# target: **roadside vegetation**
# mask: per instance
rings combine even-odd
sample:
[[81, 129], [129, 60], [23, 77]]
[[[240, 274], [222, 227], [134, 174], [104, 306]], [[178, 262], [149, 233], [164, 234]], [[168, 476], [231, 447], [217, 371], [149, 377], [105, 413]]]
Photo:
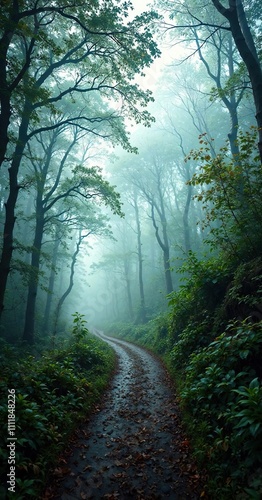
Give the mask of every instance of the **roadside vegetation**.
[[[239, 266], [233, 278], [225, 273], [221, 277], [218, 263], [213, 262], [213, 272], [211, 273], [211, 261], [201, 262], [201, 275], [189, 276], [187, 282], [179, 292], [173, 293], [170, 302], [172, 312], [155, 318], [145, 325], [111, 325], [110, 333], [145, 346], [161, 356], [165, 362], [173, 378], [178, 393], [185, 428], [190, 438], [191, 449], [201, 469], [206, 471], [208, 479], [207, 490], [213, 499], [251, 498], [260, 499], [262, 492], [262, 388], [261, 384], [262, 374], [261, 360], [262, 350], [262, 321], [258, 321], [259, 311], [254, 304], [260, 300], [262, 288], [262, 260], [259, 258], [248, 264]], [[246, 309], [250, 311], [250, 316], [246, 318], [233, 316], [232, 309], [235, 305], [240, 313]], [[245, 285], [254, 283], [256, 288], [251, 295], [242, 294]], [[217, 288], [224, 288], [228, 280], [228, 290], [217, 299]]]
[[[261, 363], [262, 349], [262, 273], [261, 240], [255, 211], [259, 208], [261, 214], [261, 200], [258, 193], [261, 183], [261, 171], [258, 158], [252, 157], [255, 145], [249, 133], [240, 140], [239, 170], [232, 167], [232, 162], [221, 156], [212, 160], [203, 144], [196, 156], [206, 156], [207, 162], [199, 176], [195, 176], [193, 182], [201, 188], [205, 182], [205, 187], [197, 196], [212, 203], [206, 213], [208, 223], [214, 224], [209, 237], [210, 254], [201, 259], [190, 251], [180, 270], [181, 283], [178, 289], [169, 295], [169, 312], [159, 315], [142, 325], [128, 324], [113, 324], [109, 329], [109, 333], [146, 346], [162, 357], [171, 373], [178, 392], [185, 428], [190, 438], [192, 451], [201, 469], [206, 471], [208, 480], [207, 491], [213, 499], [259, 499], [262, 495], [262, 367]], [[240, 180], [242, 201], [239, 205]], [[226, 214], [227, 225], [222, 225]], [[249, 183], [251, 177], [255, 184]]]
[[[80, 424], [87, 419], [91, 409], [101, 396], [109, 381], [115, 366], [115, 357], [112, 349], [104, 342], [91, 334], [87, 329], [82, 315], [76, 313], [70, 338], [62, 341], [53, 349], [46, 350], [40, 353], [32, 350], [13, 347], [1, 341], [0, 367], [1, 373], [0, 390], [1, 388], [0, 411], [2, 424], [0, 437], [1, 443], [0, 451], [1, 477], [0, 497], [16, 499], [31, 498], [39, 498], [48, 476], [49, 471], [56, 466], [59, 455], [67, 447], [69, 439]], [[9, 389], [15, 389], [15, 430], [16, 492], [8, 491], [6, 486], [10, 467], [8, 463], [10, 451], [7, 445], [8, 427], [7, 423], [8, 407], [7, 409]]]
[[[184, 426], [190, 439], [191, 450], [201, 470], [207, 473], [207, 492], [214, 499], [260, 499], [262, 492], [262, 388], [261, 384], [262, 374], [261, 360], [262, 348], [262, 322], [257, 320], [260, 311], [252, 304], [260, 299], [262, 287], [262, 261], [260, 258], [248, 264], [239, 266], [232, 280], [228, 274], [228, 290], [215, 305], [216, 289], [213, 282], [217, 275], [217, 286], [225, 287], [226, 275], [219, 278], [214, 265], [212, 276], [210, 274], [210, 261], [202, 262], [201, 286], [197, 275], [189, 277], [182, 290], [171, 295], [171, 313], [159, 316], [144, 325], [111, 325], [110, 333], [142, 345], [152, 350], [164, 360], [172, 376], [178, 394]], [[250, 309], [250, 316], [246, 318], [230, 316], [232, 304], [239, 306], [238, 313], [246, 307]], [[248, 281], [256, 284], [257, 288], [253, 295], [240, 295]], [[204, 295], [207, 290], [209, 299]]]

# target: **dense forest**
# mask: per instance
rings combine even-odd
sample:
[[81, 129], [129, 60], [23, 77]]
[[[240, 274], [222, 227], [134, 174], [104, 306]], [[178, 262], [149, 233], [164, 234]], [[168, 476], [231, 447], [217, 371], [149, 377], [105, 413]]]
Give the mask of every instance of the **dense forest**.
[[[262, 495], [262, 254], [262, 33], [262, 5], [260, 0], [157, 0], [149, 5], [144, 1], [105, 0], [2, 0], [0, 14], [0, 240], [0, 353], [1, 475], [0, 498], [40, 498], [50, 469], [75, 428], [104, 391], [116, 365], [113, 349], [92, 334], [94, 329], [144, 346], [162, 359], [174, 381], [191, 452], [206, 477], [206, 495], [213, 499], [259, 499]], [[17, 440], [15, 461], [8, 445], [14, 417]], [[7, 474], [11, 474], [7, 490]]]

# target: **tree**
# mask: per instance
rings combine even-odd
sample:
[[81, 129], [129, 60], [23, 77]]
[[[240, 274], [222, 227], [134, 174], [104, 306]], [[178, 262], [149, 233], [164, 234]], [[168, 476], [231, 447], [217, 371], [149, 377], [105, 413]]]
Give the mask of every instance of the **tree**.
[[[199, 56], [205, 67], [208, 75], [214, 82], [216, 87], [216, 93], [218, 94], [226, 108], [230, 116], [231, 126], [230, 132], [228, 134], [229, 141], [232, 155], [236, 157], [239, 152], [237, 145], [237, 137], [239, 124], [238, 115], [238, 109], [246, 88], [246, 86], [241, 87], [238, 94], [234, 88], [232, 88], [227, 92], [223, 89], [222, 78], [228, 80], [233, 79], [235, 72], [235, 60], [234, 51], [231, 34], [222, 32], [222, 30], [217, 33], [216, 38], [213, 33], [209, 37], [213, 39], [212, 44], [216, 52], [217, 63], [215, 69], [212, 69], [211, 65], [203, 52], [198, 34], [196, 29], [194, 29], [196, 42]], [[209, 40], [208, 48], [210, 48], [210, 38]], [[227, 66], [228, 70], [226, 71], [225, 65]]]
[[133, 274], [134, 252], [130, 248], [127, 226], [124, 222], [121, 228], [118, 226], [115, 232], [117, 232], [118, 239], [117, 240], [118, 244], [116, 247], [116, 240], [113, 241], [113, 247], [109, 254], [107, 246], [107, 253], [103, 254], [101, 261], [92, 265], [93, 271], [103, 271], [105, 275], [105, 283], [104, 290], [109, 284], [108, 291], [111, 298], [110, 302], [110, 306], [107, 310], [99, 311], [100, 316], [106, 313], [106, 322], [110, 318], [116, 320], [122, 319], [122, 313], [124, 314], [124, 318], [128, 318], [129, 321], [132, 321], [134, 316], [133, 301], [133, 297], [131, 283]]
[[55, 234], [52, 251], [52, 258], [51, 262], [49, 278], [48, 283], [48, 288], [46, 297], [46, 301], [41, 332], [45, 337], [48, 332], [50, 324], [51, 309], [53, 297], [57, 264], [58, 258], [59, 248], [61, 245], [63, 235], [66, 230], [63, 226], [63, 222], [62, 224], [58, 222], [55, 228]]
[[[45, 225], [52, 220], [60, 217], [66, 212], [72, 214], [76, 222], [82, 217], [73, 214], [81, 213], [85, 214], [86, 209], [91, 201], [96, 204], [102, 203], [110, 207], [115, 214], [122, 215], [119, 199], [119, 195], [114, 190], [107, 181], [104, 180], [98, 167], [85, 168], [84, 166], [78, 166], [73, 169], [73, 175], [69, 176], [58, 188], [57, 177], [54, 184], [56, 189], [52, 186], [43, 198], [43, 186], [41, 177], [41, 187], [37, 193], [37, 221], [31, 262], [32, 270], [32, 276], [29, 284], [23, 340], [33, 344], [34, 334], [34, 326], [35, 306], [42, 239]], [[91, 230], [83, 236], [81, 228], [81, 233], [77, 247], [77, 257], [82, 240], [90, 234], [94, 233], [97, 224], [93, 222], [93, 226]], [[82, 223], [85, 228], [90, 222], [87, 213]], [[70, 144], [62, 159], [62, 166], [70, 151]], [[59, 205], [62, 199], [64, 202], [63, 206]], [[93, 213], [89, 207], [89, 211], [94, 218]], [[60, 172], [58, 171], [59, 180], [60, 178]], [[58, 210], [53, 209], [58, 206]], [[82, 201], [84, 205], [80, 206]]]
[[138, 277], [139, 283], [140, 305], [138, 314], [138, 318], [143, 324], [146, 320], [146, 311], [145, 294], [144, 290], [143, 267], [143, 263], [142, 242], [142, 238], [141, 223], [139, 210], [139, 206], [137, 189], [134, 186], [133, 201], [130, 200], [130, 204], [133, 206], [135, 213], [136, 230], [137, 236], [137, 244], [138, 266]]
[[[171, 293], [173, 288], [170, 259], [170, 242], [168, 232], [168, 223], [167, 219], [165, 197], [168, 189], [167, 176], [167, 172], [168, 160], [163, 157], [159, 152], [152, 150], [148, 157], [140, 157], [138, 164], [138, 168], [140, 172], [136, 169], [132, 174], [132, 183], [138, 188], [149, 205], [150, 209], [150, 217], [154, 228], [156, 240], [162, 251], [163, 257], [164, 273], [167, 293]], [[140, 175], [142, 171], [144, 175]]]
[[[62, 152], [61, 138], [58, 142], [59, 137], [63, 131], [63, 127], [51, 130], [49, 136], [46, 134], [39, 134], [37, 153], [33, 154], [31, 147], [29, 147], [30, 157], [35, 179], [36, 191], [35, 208], [36, 206], [35, 218], [34, 238], [31, 253], [31, 268], [28, 288], [23, 339], [33, 344], [34, 333], [35, 313], [35, 309], [39, 280], [39, 272], [41, 257], [41, 252], [44, 230], [48, 231], [48, 227], [53, 219], [59, 219], [62, 215], [61, 211], [53, 212], [53, 207], [55, 203], [50, 205], [50, 201], [60, 201], [60, 197], [57, 191], [61, 178], [65, 164], [68, 160], [70, 153], [77, 141], [78, 137], [77, 130], [75, 131], [71, 140], [67, 137], [68, 143], [60, 159], [60, 164], [55, 161], [57, 169], [53, 180], [50, 172], [52, 164], [57, 155]], [[45, 185], [48, 184], [48, 189]]]
[[[70, 267], [70, 273], [68, 286], [58, 301], [55, 312], [54, 331], [54, 337], [57, 333], [58, 323], [61, 312], [62, 306], [72, 290], [74, 285], [74, 280], [75, 268], [77, 260], [81, 245], [85, 239], [89, 237], [92, 234], [98, 234], [99, 232], [105, 236], [110, 234], [107, 229], [105, 222], [105, 220], [102, 216], [100, 219], [96, 217], [93, 221], [89, 221], [89, 229], [85, 229], [85, 230], [81, 228], [77, 230], [76, 240], [75, 245], [75, 250], [72, 255]], [[80, 225], [84, 223], [84, 218], [82, 218]], [[87, 225], [86, 221], [85, 223], [86, 227]]]
[[224, 7], [219, 0], [212, 0], [213, 5], [222, 16], [228, 20], [231, 32], [238, 50], [247, 68], [250, 79], [256, 111], [256, 116], [259, 138], [258, 146], [261, 160], [262, 163], [262, 69], [261, 62], [259, 58], [254, 37], [248, 23], [242, 0], [228, 0], [228, 8]]
[[[261, 160], [262, 162], [262, 71], [261, 60], [259, 56], [259, 39], [256, 35], [256, 13], [260, 11], [261, 7], [257, 1], [252, 2], [248, 9], [244, 9], [242, 0], [228, 0], [228, 7], [226, 7], [218, 0], [211, 0], [210, 5], [201, 0], [193, 3], [187, 2], [183, 7], [183, 15], [186, 11], [188, 22], [175, 25], [171, 24], [167, 25], [167, 30], [178, 29], [182, 30], [182, 38], [186, 41], [189, 37], [187, 29], [190, 33], [200, 29], [204, 35], [201, 39], [195, 52], [202, 48], [214, 34], [223, 31], [230, 31], [234, 40], [235, 45], [247, 69], [251, 85], [255, 108], [259, 139], [258, 146]], [[170, 16], [172, 20], [176, 15], [173, 3], [168, 0], [164, 0], [162, 3], [168, 10], [172, 12]], [[217, 12], [222, 16], [217, 19]], [[225, 18], [229, 24], [224, 23]], [[247, 11], [249, 16], [249, 21], [247, 17]], [[210, 6], [214, 7], [213, 12]], [[251, 21], [252, 25], [253, 30], [251, 30]]]
[[[145, 322], [146, 318], [146, 307], [143, 270], [144, 267], [143, 262], [144, 258], [142, 250], [142, 231], [141, 208], [141, 194], [136, 186], [132, 181], [132, 173], [131, 166], [133, 162], [128, 153], [121, 155], [121, 157], [115, 166], [116, 168], [114, 177], [114, 181], [117, 185], [117, 189], [121, 192], [121, 198], [123, 202], [125, 217], [125, 223], [126, 229], [130, 228], [130, 232], [135, 233], [137, 245], [133, 252], [137, 255], [138, 278], [139, 300], [138, 298], [139, 305], [137, 313], [136, 321], [140, 321]], [[124, 246], [124, 242], [127, 242], [132, 241], [132, 236], [129, 241], [127, 232], [118, 228], [120, 235], [120, 242], [123, 242], [122, 246]], [[133, 310], [131, 294], [128, 292], [129, 313], [130, 317], [133, 317]], [[129, 282], [129, 272], [126, 272], [127, 277], [126, 282]], [[125, 254], [127, 255], [127, 248], [123, 248]], [[128, 265], [126, 262], [126, 270], [128, 271]], [[130, 207], [132, 208], [130, 212]]]
[[[221, 148], [220, 152], [214, 159], [211, 155], [209, 145], [203, 136], [201, 140], [201, 148], [190, 153], [189, 158], [197, 161], [202, 165], [200, 171], [194, 174], [190, 183], [199, 189], [195, 196], [203, 205], [205, 213], [205, 218], [202, 224], [209, 227], [209, 241], [215, 250], [221, 250], [232, 262], [241, 262], [246, 259], [250, 259], [261, 256], [261, 188], [262, 184], [261, 167], [258, 155], [254, 155], [256, 136], [254, 128], [244, 134], [240, 132], [238, 140], [239, 156], [239, 162], [237, 166], [228, 151], [228, 143]], [[243, 186], [243, 195], [241, 201], [239, 197], [239, 187], [240, 181]]]
[[[81, 95], [83, 100], [91, 93], [99, 93], [104, 100], [114, 101], [114, 110], [111, 114], [111, 118], [117, 121], [119, 126], [115, 128], [117, 141], [128, 147], [128, 138], [121, 125], [125, 116], [131, 116], [135, 121], [149, 124], [150, 116], [140, 105], [145, 107], [151, 98], [150, 92], [141, 90], [133, 80], [134, 76], [142, 72], [144, 67], [149, 65], [159, 53], [150, 31], [150, 25], [156, 16], [152, 13], [145, 13], [130, 20], [128, 16], [131, 6], [130, 2], [89, 2], [84, 7], [82, 1], [76, 1], [72, 3], [56, 1], [48, 4], [42, 0], [32, 4], [30, 0], [21, 3], [15, 0], [10, 3], [4, 3], [1, 10], [0, 19], [2, 34], [0, 41], [0, 101], [1, 105], [0, 120], [1, 137], [0, 142], [0, 165], [4, 162], [8, 164], [9, 182], [9, 193], [5, 205], [5, 217], [3, 245], [0, 263], [0, 315], [4, 306], [4, 298], [13, 250], [13, 234], [16, 217], [15, 209], [19, 192], [21, 188], [18, 179], [19, 172], [26, 145], [33, 137], [43, 131], [41, 124], [41, 112], [55, 117], [60, 114], [60, 105], [67, 96], [74, 100]], [[88, 103], [84, 104], [80, 113], [70, 117], [71, 123], [77, 121], [79, 126], [110, 118], [90, 114]], [[62, 120], [55, 125], [44, 126], [44, 130], [61, 126]]]

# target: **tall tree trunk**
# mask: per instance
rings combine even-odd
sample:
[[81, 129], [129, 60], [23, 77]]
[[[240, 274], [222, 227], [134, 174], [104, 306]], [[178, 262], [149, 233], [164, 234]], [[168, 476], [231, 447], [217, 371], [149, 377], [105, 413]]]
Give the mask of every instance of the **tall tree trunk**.
[[[113, 305], [113, 311], [112, 320], [114, 319], [119, 321], [120, 317], [120, 314], [119, 305], [117, 279], [116, 281], [115, 275], [112, 281], [112, 291], [113, 295], [112, 299]], [[106, 282], [110, 282], [112, 280], [107, 280], [106, 278]]]
[[[232, 90], [229, 97], [228, 97], [222, 92], [221, 99], [228, 111], [230, 116], [231, 125], [231, 129], [228, 135], [229, 142], [231, 151], [233, 157], [239, 153], [239, 149], [237, 144], [238, 126], [238, 107], [243, 97], [243, 90], [239, 96], [237, 100], [235, 90]], [[217, 69], [216, 73], [213, 72], [208, 62], [204, 56], [201, 49], [202, 45], [202, 40], [199, 39], [197, 32], [197, 30], [194, 30], [195, 37], [199, 55], [200, 59], [204, 65], [206, 69], [208, 75], [215, 83], [218, 90], [222, 88], [221, 76], [222, 72], [221, 49], [223, 48], [222, 41], [220, 42], [220, 46], [216, 47], [217, 51]], [[228, 43], [227, 58], [227, 62], [229, 73], [229, 77], [233, 77], [234, 73], [233, 42], [232, 35], [233, 34], [229, 33]]]
[[225, 8], [219, 0], [211, 0], [216, 8], [229, 22], [232, 34], [237, 48], [247, 68], [251, 83], [254, 101], [255, 105], [259, 139], [258, 146], [261, 162], [262, 164], [262, 68], [257, 53], [253, 37], [247, 22], [242, 0], [230, 0], [229, 4], [230, 8]]
[[132, 294], [131, 294], [129, 270], [129, 264], [126, 257], [124, 257], [124, 273], [126, 285], [127, 298], [129, 315], [131, 320], [132, 320], [134, 315], [133, 312]]
[[166, 288], [167, 294], [170, 294], [173, 290], [172, 276], [170, 266], [170, 258], [169, 247], [167, 247], [163, 253], [164, 266], [165, 272], [165, 276]]
[[165, 215], [158, 210], [159, 215], [160, 215], [163, 238], [163, 241], [159, 234], [159, 229], [156, 221], [155, 214], [155, 206], [153, 202], [151, 204], [151, 215], [155, 232], [156, 238], [163, 252], [164, 270], [165, 276], [166, 290], [168, 295], [173, 291], [173, 287], [171, 271], [170, 266], [170, 254], [168, 237], [167, 232], [167, 224], [166, 220]]
[[29, 118], [31, 111], [31, 106], [25, 104], [22, 120], [19, 131], [19, 135], [11, 166], [8, 170], [9, 176], [9, 193], [7, 201], [5, 204], [5, 219], [3, 235], [3, 243], [0, 264], [0, 318], [4, 308], [4, 300], [13, 252], [13, 235], [16, 218], [15, 213], [15, 209], [19, 191], [18, 178], [18, 173], [22, 156], [27, 140], [27, 133], [29, 122]]
[[9, 140], [8, 134], [8, 130], [11, 116], [10, 91], [7, 84], [6, 77], [6, 61], [1, 51], [0, 64], [0, 89], [1, 87], [0, 100], [1, 107], [0, 116], [0, 124], [1, 128], [0, 141], [0, 167], [5, 160], [6, 156], [6, 152]]
[[53, 133], [50, 141], [47, 147], [44, 148], [44, 144], [42, 138], [41, 139], [42, 146], [45, 151], [45, 160], [40, 167], [34, 166], [36, 177], [37, 188], [36, 207], [36, 222], [35, 235], [31, 260], [32, 275], [29, 283], [27, 301], [23, 339], [29, 343], [33, 344], [34, 340], [35, 309], [38, 285], [38, 280], [40, 261], [40, 255], [43, 235], [45, 222], [45, 215], [48, 210], [48, 201], [59, 182], [64, 164], [69, 153], [75, 143], [76, 137], [70, 144], [61, 161], [57, 173], [55, 182], [52, 188], [44, 195], [46, 179], [52, 158], [53, 149], [59, 132], [57, 128]]
[[145, 296], [144, 292], [143, 273], [143, 261], [142, 250], [141, 231], [141, 227], [139, 214], [139, 210], [137, 200], [137, 195], [135, 192], [134, 199], [134, 205], [136, 222], [137, 232], [137, 236], [138, 258], [138, 263], [139, 281], [140, 303], [139, 320], [143, 322], [143, 324], [146, 320], [146, 315]]
[[54, 332], [54, 337], [57, 333], [57, 328], [62, 306], [65, 300], [70, 293], [72, 289], [74, 284], [74, 280], [75, 266], [80, 249], [81, 243], [85, 236], [82, 236], [82, 233], [80, 229], [79, 233], [75, 251], [73, 254], [70, 269], [70, 275], [68, 287], [60, 298], [57, 305], [55, 313]]
[[57, 260], [58, 256], [58, 251], [60, 243], [58, 235], [58, 231], [56, 232], [56, 236], [52, 257], [51, 268], [48, 286], [48, 290], [46, 302], [44, 315], [42, 329], [42, 334], [45, 335], [48, 333], [50, 321], [51, 305], [52, 305], [54, 286], [56, 273], [55, 269], [56, 269]]
[[17, 18], [15, 22], [15, 12], [13, 12], [10, 4], [10, 20], [8, 28], [4, 32], [0, 41], [0, 51], [1, 55], [0, 60], [0, 90], [1, 88], [0, 97], [0, 131], [1, 129], [0, 138], [0, 167], [4, 161], [6, 156], [6, 152], [9, 140], [8, 134], [8, 130], [10, 122], [11, 112], [11, 91], [7, 79], [8, 54], [8, 50], [12, 40], [18, 21]]
[[[239, 97], [237, 100], [235, 90], [232, 90], [229, 99], [224, 98], [224, 102], [229, 112], [231, 121], [231, 130], [228, 134], [229, 144], [230, 142], [230, 147], [233, 159], [236, 158], [236, 162], [239, 155], [239, 147], [237, 143], [238, 129], [239, 125], [238, 116], [238, 107], [241, 100], [243, 96], [243, 92], [241, 92]], [[232, 78], [235, 72], [234, 66], [233, 49], [233, 43], [232, 36], [230, 36], [229, 41], [228, 63], [229, 73], [229, 77]]]
[[191, 248], [191, 239], [190, 235], [189, 218], [189, 210], [192, 198], [192, 186], [188, 184], [187, 189], [187, 197], [183, 215], [184, 239], [185, 251], [187, 254]]
[[26, 308], [24, 329], [23, 336], [23, 340], [30, 344], [34, 343], [35, 315], [36, 300], [38, 287], [39, 275], [40, 257], [43, 234], [44, 226], [44, 214], [42, 205], [41, 200], [38, 200], [37, 205], [37, 213], [35, 235], [33, 244], [33, 248], [31, 256], [31, 274], [28, 289], [27, 301]]
[[[8, 130], [12, 113], [12, 95], [19, 86], [21, 81], [24, 79], [31, 62], [31, 57], [34, 47], [39, 26], [37, 22], [34, 27], [34, 34], [29, 45], [27, 47], [24, 61], [22, 61], [22, 67], [19, 67], [17, 75], [12, 75], [11, 82], [7, 78], [9, 66], [9, 56], [8, 52], [11, 45], [21, 19], [19, 15], [20, 3], [18, 0], [11, 1], [8, 4], [8, 9], [9, 19], [5, 18], [2, 24], [2, 31], [0, 41], [0, 117], [0, 167], [6, 159], [6, 152], [9, 141], [9, 137]], [[21, 127], [20, 127], [17, 145], [21, 137], [20, 138]], [[28, 103], [26, 103], [25, 108], [29, 111]], [[32, 108], [27, 118], [29, 118]], [[23, 123], [23, 118], [21, 123]]]
[[171, 272], [170, 259], [170, 247], [168, 235], [167, 230], [167, 224], [165, 206], [164, 201], [163, 194], [160, 188], [160, 181], [158, 186], [159, 190], [159, 194], [160, 204], [161, 209], [159, 213], [162, 227], [162, 231], [164, 246], [164, 262], [165, 276], [166, 282], [167, 294], [170, 294], [173, 290], [172, 276]]

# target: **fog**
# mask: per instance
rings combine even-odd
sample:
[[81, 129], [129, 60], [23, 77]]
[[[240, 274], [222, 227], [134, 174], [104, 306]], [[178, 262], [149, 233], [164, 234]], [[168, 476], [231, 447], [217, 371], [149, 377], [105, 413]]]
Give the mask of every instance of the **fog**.
[[[154, 46], [148, 49], [149, 39], [145, 41], [145, 54], [152, 61], [139, 69], [132, 68], [132, 58], [125, 63], [129, 66], [120, 97], [115, 94], [118, 85], [110, 83], [111, 94], [102, 88], [108, 76], [102, 76], [96, 93], [84, 93], [80, 66], [76, 71], [67, 69], [56, 75], [49, 88], [75, 88], [79, 92], [65, 91], [66, 99], [51, 99], [49, 107], [42, 107], [28, 129], [29, 140], [25, 143], [18, 178], [21, 188], [15, 210], [14, 248], [3, 313], [3, 330], [6, 337], [12, 330], [14, 338], [33, 330], [39, 337], [63, 334], [76, 311], [85, 316], [89, 327], [103, 329], [114, 323], [144, 322], [167, 310], [170, 293], [180, 288], [182, 277], [178, 270], [190, 251], [202, 258], [211, 249], [205, 244], [211, 228], [202, 223], [204, 216], [203, 205], [196, 198], [200, 188], [189, 181], [201, 169], [202, 159], [190, 151], [205, 147], [205, 155], [216, 156], [229, 140], [226, 147], [233, 152], [238, 123], [244, 131], [255, 123], [255, 110], [249, 86], [227, 90], [234, 70], [241, 80], [241, 61], [228, 32], [210, 34], [207, 28], [183, 30], [172, 26], [191, 22], [189, 13], [182, 10], [173, 11], [169, 1], [153, 5], [163, 17], [152, 21], [152, 38], [162, 53], [159, 57]], [[4, 225], [8, 170], [1, 170], [1, 218]], [[147, 8], [147, 2], [135, 1], [131, 20]], [[89, 91], [93, 90], [100, 77], [94, 64]], [[14, 136], [22, 122], [18, 117], [11, 122]], [[214, 8], [210, 7], [214, 19], [221, 20]], [[39, 75], [36, 62], [31, 74]], [[116, 72], [115, 80], [121, 76]], [[59, 126], [54, 122], [61, 119]]]

